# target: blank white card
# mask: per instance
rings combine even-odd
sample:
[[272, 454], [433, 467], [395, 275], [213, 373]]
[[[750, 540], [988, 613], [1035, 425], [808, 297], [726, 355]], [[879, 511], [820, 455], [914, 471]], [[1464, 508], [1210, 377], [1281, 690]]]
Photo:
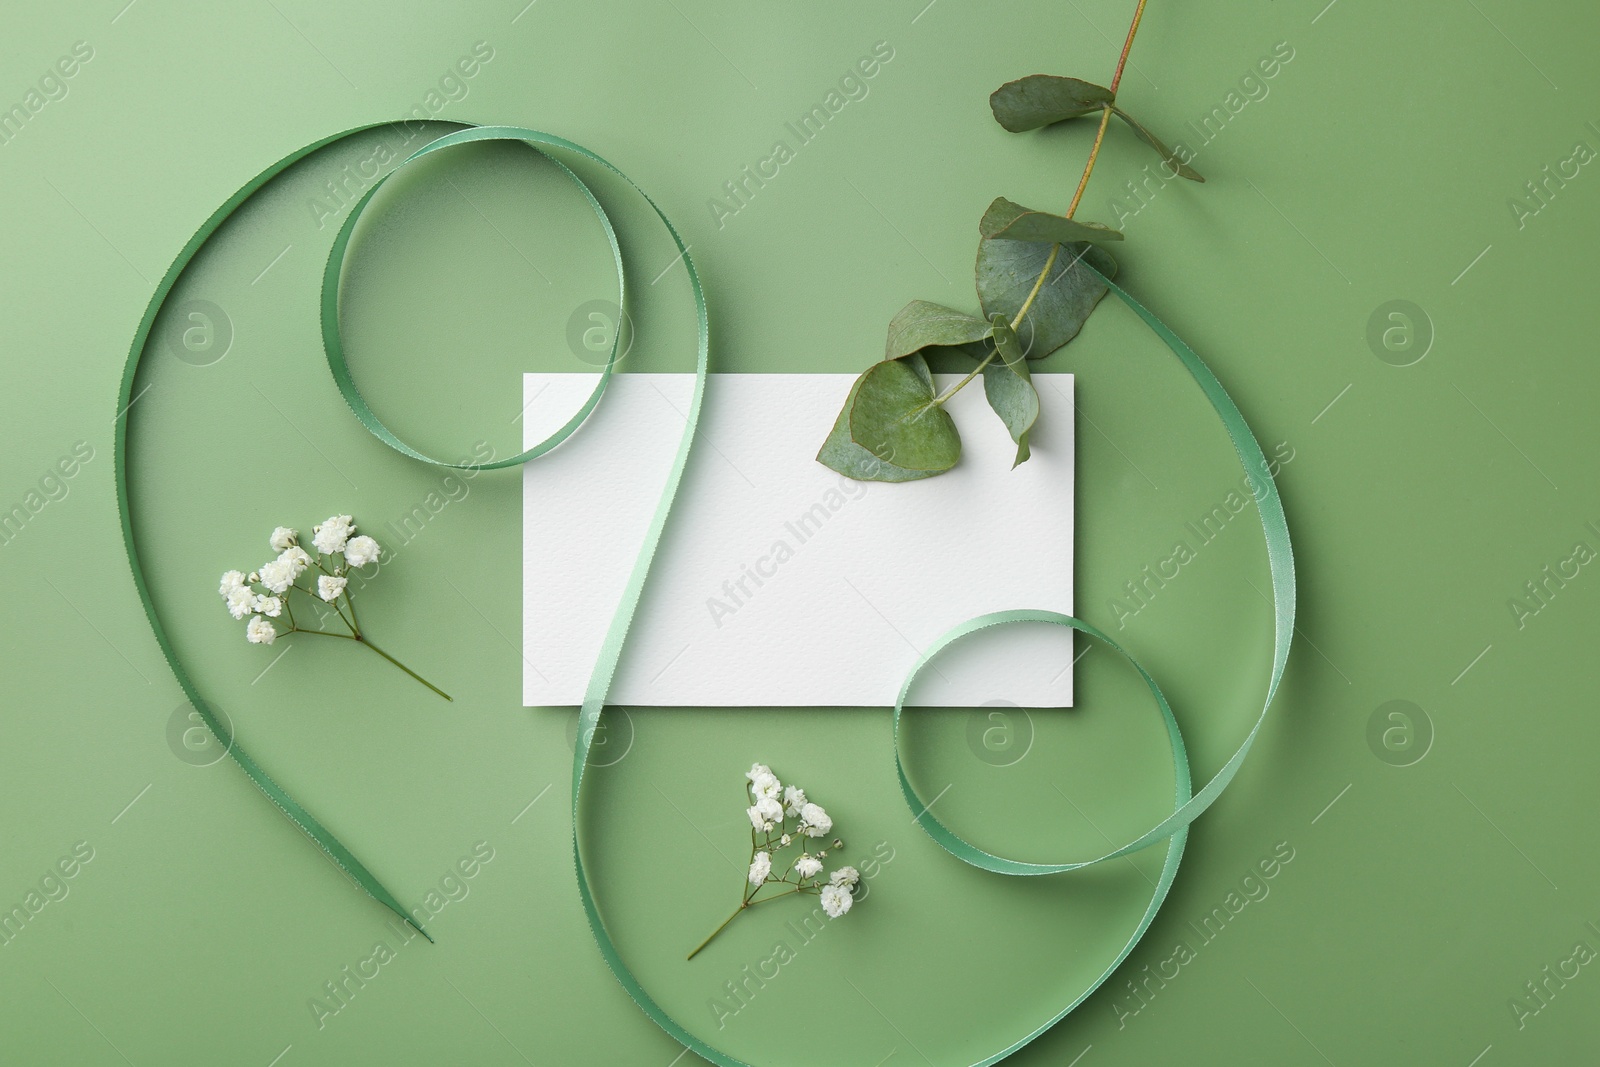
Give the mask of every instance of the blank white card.
[[[901, 484], [852, 482], [814, 461], [856, 376], [844, 374], [711, 374], [692, 454], [611, 689], [609, 703], [639, 706], [885, 706], [893, 700], [919, 653], [954, 624], [986, 612], [1018, 607], [1072, 611], [1074, 506], [1073, 376], [1036, 374], [1042, 409], [1029, 462], [1010, 470], [1015, 448], [975, 380], [947, 405], [963, 437], [963, 458], [951, 473]], [[624, 373], [614, 376], [597, 410], [566, 444], [524, 467], [524, 703], [528, 706], [578, 705], [683, 433], [694, 381], [691, 374]], [[924, 672], [908, 702], [922, 706], [974, 707], [1001, 702], [1038, 708], [1072, 705], [1071, 631], [1028, 623], [982, 631], [944, 651]], [[527, 445], [543, 439], [579, 408], [596, 380], [590, 374], [526, 374], [524, 423]]]

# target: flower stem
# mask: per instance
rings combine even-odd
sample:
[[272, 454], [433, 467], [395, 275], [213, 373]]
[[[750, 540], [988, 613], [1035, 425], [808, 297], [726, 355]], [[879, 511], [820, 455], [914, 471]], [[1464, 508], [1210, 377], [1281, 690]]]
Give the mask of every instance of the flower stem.
[[689, 953], [686, 959], [691, 960], [702, 950], [746, 908], [750, 906], [748, 901], [745, 901], [697, 947]]
[[453, 702], [453, 698], [433, 684], [380, 648], [363, 636], [358, 635], [354, 639], [363, 644], [448, 701]]
[[448, 701], [453, 702], [453, 698], [423, 677], [363, 636], [342, 634], [328, 631], [293, 628], [285, 633], [303, 633], [355, 641], [370, 649]]
[[758, 904], [800, 892], [800, 888], [795, 888], [758, 900], [746, 898], [736, 910], [726, 919], [698, 946], [687, 955], [686, 959], [691, 960], [702, 950], [736, 918], [745, 910]]

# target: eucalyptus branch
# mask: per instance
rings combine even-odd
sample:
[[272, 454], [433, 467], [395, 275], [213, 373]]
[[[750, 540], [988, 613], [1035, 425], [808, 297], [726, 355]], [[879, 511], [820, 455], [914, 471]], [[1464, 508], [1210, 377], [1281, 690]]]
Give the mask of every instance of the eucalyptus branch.
[[[1084, 168], [1064, 217], [1070, 219], [1074, 217], [1093, 171], [1112, 113], [1112, 104], [1108, 101], [1101, 107], [1101, 118]], [[1142, 19], [1146, 0], [1139, 0], [1109, 88], [1113, 98], [1117, 90], [1136, 34]], [[1060, 244], [1053, 244], [1048, 259], [1040, 272], [1032, 290], [1012, 321], [1012, 330], [1018, 329], [1037, 296], [1060, 251]]]
[[[1113, 115], [1127, 123], [1179, 178], [1205, 180], [1116, 99], [1147, 3], [1138, 0], [1109, 86], [1039, 73], [1004, 84], [989, 97], [996, 122], [1015, 134], [1091, 116], [1097, 124], [1089, 152], [1065, 214], [1058, 215], [1030, 209], [999, 196], [981, 219], [976, 279], [981, 315], [974, 315], [926, 301], [911, 301], [891, 320], [884, 358], [861, 375], [816, 458], [839, 473], [860, 480], [905, 481], [934, 476], [953, 467], [961, 457], [961, 440], [954, 422], [943, 406], [982, 373], [988, 401], [1017, 446], [1014, 465], [1030, 458], [1029, 438], [1040, 413], [1040, 400], [1026, 365], [1070, 343], [1108, 289], [1105, 281], [1117, 267], [1103, 247], [1124, 238], [1114, 227], [1076, 219]], [[953, 348], [973, 357], [977, 365], [950, 388], [938, 391], [923, 355], [924, 351]], [[1030, 325], [1026, 349], [1016, 336], [1026, 322]], [[1061, 267], [1062, 249], [1072, 252], [1072, 260]], [[994, 349], [986, 352], [976, 346], [990, 340]]]

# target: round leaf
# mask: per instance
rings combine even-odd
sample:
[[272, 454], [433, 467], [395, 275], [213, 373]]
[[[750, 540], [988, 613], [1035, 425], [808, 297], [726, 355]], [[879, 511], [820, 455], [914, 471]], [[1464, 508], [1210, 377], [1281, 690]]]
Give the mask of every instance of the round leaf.
[[1122, 109], [1113, 106], [1112, 111], [1130, 126], [1138, 137], [1155, 150], [1169, 166], [1173, 167], [1178, 175], [1188, 180], [1202, 183], [1206, 180], [1196, 170], [1179, 160], [1176, 154], [1149, 129]]
[[[980, 235], [985, 238], [1024, 241], [1042, 241], [1048, 243], [1089, 242], [1096, 243], [1123, 240], [1123, 233], [1098, 223], [1088, 222], [1024, 208], [1002, 197], [993, 202], [980, 223]], [[985, 222], [992, 232], [984, 232]]]
[[1038, 74], [1026, 77], [1004, 84], [991, 95], [990, 102], [996, 121], [1010, 132], [1020, 132], [1033, 129], [1100, 110], [1114, 99], [1114, 95], [1108, 88], [1073, 78]]
[[990, 325], [984, 319], [927, 301], [913, 300], [898, 312], [889, 325], [884, 359], [895, 359], [931, 346], [955, 346], [983, 340], [990, 335]]
[[934, 395], [927, 380], [901, 361], [883, 361], [870, 368], [860, 379], [849, 417], [851, 439], [877, 458], [908, 470], [938, 472], [950, 469], [959, 460], [962, 444], [953, 421], [942, 407], [933, 403]]
[[996, 315], [994, 321], [996, 345], [1001, 358], [984, 366], [982, 373], [986, 398], [1018, 446], [1013, 467], [1030, 458], [1029, 436], [1039, 414], [1039, 399], [1018, 339], [1002, 316]]
[[[1017, 332], [1029, 359], [1043, 358], [1072, 339], [1107, 290], [1099, 278], [1079, 261], [1085, 259], [1108, 278], [1116, 276], [1117, 264], [1103, 250], [1086, 243], [1062, 244], [1044, 283]], [[977, 291], [985, 315], [1003, 314], [1009, 322], [1026, 301], [1055, 246], [1041, 243], [987, 238], [980, 242], [975, 269]]]

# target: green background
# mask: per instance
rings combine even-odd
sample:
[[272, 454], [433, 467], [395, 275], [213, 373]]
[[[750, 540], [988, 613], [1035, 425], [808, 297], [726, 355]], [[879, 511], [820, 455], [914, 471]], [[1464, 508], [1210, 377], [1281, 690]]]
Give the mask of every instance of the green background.
[[[579, 912], [568, 853], [571, 710], [520, 707], [520, 476], [501, 471], [454, 483], [379, 446], [348, 416], [320, 360], [315, 287], [334, 226], [318, 227], [307, 201], [392, 130], [317, 155], [262, 192], [206, 246], [168, 305], [206, 299], [226, 317], [228, 350], [175, 358], [169, 315], [146, 354], [129, 431], [136, 524], [158, 605], [190, 670], [265, 765], [407, 902], [421, 902], [480, 841], [494, 856], [428, 924], [439, 944], [401, 943], [386, 921], [234, 768], [184, 748], [182, 698], [148, 631], [120, 548], [111, 460], [117, 380], [153, 284], [212, 208], [276, 158], [338, 129], [407, 115], [480, 40], [493, 52], [438, 117], [544, 128], [594, 148], [639, 181], [683, 230], [707, 286], [718, 370], [853, 372], [875, 357], [889, 316], [916, 297], [968, 308], [976, 220], [994, 195], [1061, 211], [1088, 149], [1085, 126], [1008, 136], [988, 117], [987, 92], [1035, 70], [1107, 79], [1131, 4], [826, 4], [775, 10], [683, 0], [639, 4], [263, 5], [254, 10], [118, 0], [11, 13], [0, 47], [0, 107], [19, 101], [78, 40], [94, 55], [0, 152], [4, 418], [0, 506], [9, 511], [81, 440], [94, 455], [0, 550], [6, 744], [0, 756], [0, 912], [20, 903], [79, 841], [94, 857], [0, 952], [5, 1059], [20, 1063], [672, 1063], [682, 1050], [628, 1003], [601, 962]], [[1194, 829], [1176, 887], [1146, 938], [1102, 990], [1013, 1062], [1542, 1063], [1576, 1061], [1595, 1039], [1592, 967], [1531, 999], [1523, 986], [1600, 942], [1596, 857], [1581, 845], [1595, 794], [1589, 660], [1600, 629], [1585, 566], [1519, 626], [1508, 601], [1600, 535], [1592, 446], [1595, 202], [1588, 168], [1530, 201], [1523, 185], [1599, 140], [1594, 13], [1576, 5], [1295, 3], [1149, 8], [1121, 99], [1155, 129], [1194, 148], [1207, 185], [1150, 186], [1118, 253], [1124, 281], [1211, 361], [1271, 452], [1293, 455], [1279, 477], [1298, 551], [1302, 630], [1270, 722], [1238, 780]], [[1015, 1040], [1073, 998], [1121, 944], [1159, 866], [1158, 850], [1079, 875], [1011, 880], [960, 866], [913, 826], [894, 785], [885, 709], [612, 713], [584, 812], [602, 908], [644, 983], [703, 1038], [760, 1063], [962, 1064]], [[413, 442], [454, 459], [480, 441], [515, 452], [523, 370], [586, 370], [566, 339], [574, 310], [613, 295], [598, 229], [569, 187], [527, 151], [494, 146], [441, 153], [386, 187], [357, 234], [344, 306], [352, 366], [377, 409]], [[917, 785], [954, 827], [993, 849], [1033, 860], [1089, 856], [1160, 818], [1170, 776], [1154, 714], [1104, 650], [1083, 657], [1073, 711], [919, 713], [907, 739]], [[1046, 368], [1079, 374], [1079, 614], [1114, 627], [1113, 599], [1238, 482], [1228, 446], [1172, 360], [1125, 309], [1107, 304]], [[1259, 532], [1244, 515], [1117, 631], [1171, 694], [1203, 782], [1239, 743], [1265, 679], [1270, 621]], [[758, 758], [829, 806], [852, 857], [893, 850], [856, 912], [809, 945], [719, 1031], [706, 1002], [783, 936], [783, 903], [743, 918], [691, 965], [681, 959], [736, 901], [745, 830], [735, 787]], [[449, 705], [353, 647], [247, 646], [215, 597], [216, 574], [267, 559], [266, 531], [351, 511], [393, 556], [361, 602], [368, 631], [456, 697]], [[688, 369], [693, 345], [683, 268], [637, 201], [614, 198], [635, 286], [638, 341], [624, 369]], [[720, 228], [706, 202], [757, 160], [879, 40], [895, 52], [867, 87]], [[1152, 155], [1114, 128], [1079, 214], [1114, 224]], [[320, 1027], [308, 1002], [382, 940], [397, 956]], [[1294, 56], [1204, 144], [1194, 129], [1282, 41]], [[1195, 931], [1274, 850], [1292, 855], [1212, 941]], [[1393, 299], [1420, 306], [1412, 347], [1395, 354], [1369, 342], [1369, 318]], [[1000, 547], [1021, 567], [1058, 565], [1056, 533], [1005, 530]], [[432, 493], [449, 500], [409, 544], [385, 529]], [[1414, 705], [1388, 750], [1368, 727], [1396, 699]], [[1174, 978], [1132, 991], [1182, 943], [1193, 951]], [[972, 560], [928, 559], [932, 578]]]

